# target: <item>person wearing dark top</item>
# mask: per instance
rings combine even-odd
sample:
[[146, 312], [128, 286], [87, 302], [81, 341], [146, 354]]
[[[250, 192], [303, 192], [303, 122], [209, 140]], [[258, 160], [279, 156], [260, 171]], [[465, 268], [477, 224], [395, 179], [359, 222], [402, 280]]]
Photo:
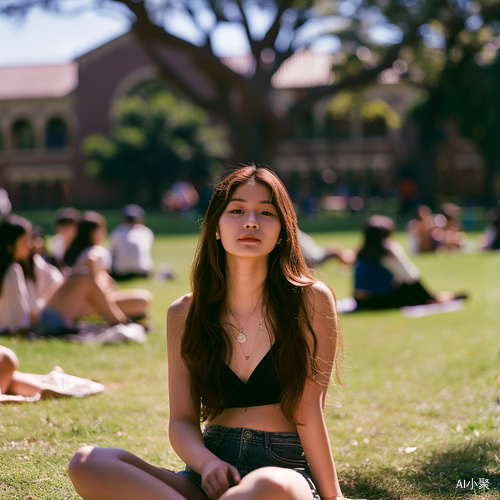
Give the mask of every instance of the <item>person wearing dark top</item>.
[[[192, 293], [182, 296], [170, 306], [167, 317], [167, 338], [170, 410], [169, 437], [174, 449], [186, 464], [185, 469], [176, 473], [155, 467], [122, 450], [103, 449], [87, 446], [78, 451], [70, 463], [69, 475], [82, 498], [207, 500], [257, 498], [261, 500], [339, 500], [343, 498], [336, 472], [323, 412], [328, 385], [333, 370], [339, 380], [342, 343], [333, 292], [328, 286], [313, 277], [300, 252], [296, 216], [289, 196], [279, 178], [267, 167], [246, 166], [228, 174], [216, 187], [205, 217], [191, 278]], [[202, 433], [199, 421], [207, 423]]]
[[357, 304], [356, 310], [369, 309], [381, 309], [398, 308], [409, 306], [447, 302], [453, 300], [466, 298], [466, 294], [456, 294], [448, 292], [441, 292], [437, 294], [430, 293], [422, 284], [420, 280], [420, 271], [411, 261], [401, 245], [389, 237], [394, 229], [394, 222], [389, 218], [378, 214], [369, 218], [364, 227], [364, 242], [357, 254], [354, 272], [354, 298]]
[[488, 226], [486, 234], [482, 238], [482, 243], [481, 248], [484, 250], [500, 250], [500, 209], [496, 208], [489, 209], [487, 216], [488, 222]]

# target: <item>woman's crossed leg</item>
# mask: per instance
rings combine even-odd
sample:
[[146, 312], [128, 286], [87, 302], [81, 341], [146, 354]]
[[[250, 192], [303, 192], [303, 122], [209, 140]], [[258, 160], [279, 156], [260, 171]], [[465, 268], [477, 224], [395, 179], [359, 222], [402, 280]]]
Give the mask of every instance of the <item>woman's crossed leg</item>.
[[308, 483], [304, 477], [292, 469], [268, 466], [257, 469], [244, 476], [239, 484], [226, 491], [220, 498], [221, 500], [312, 500], [313, 498], [311, 490]]
[[205, 494], [189, 479], [173, 472], [153, 466], [134, 455], [126, 451], [118, 449], [96, 448], [89, 445], [80, 449], [70, 462], [68, 472], [77, 492], [86, 500], [206, 500]]
[[[78, 451], [69, 464], [69, 475], [78, 493], [86, 500], [136, 500], [140, 499], [157, 500], [206, 500], [206, 496], [199, 487], [188, 478], [151, 465], [134, 455], [124, 450], [98, 448], [87, 446]], [[276, 467], [264, 467], [255, 470], [246, 475], [239, 484], [229, 489], [221, 496], [219, 500], [313, 500], [311, 489], [303, 476], [292, 470]]]

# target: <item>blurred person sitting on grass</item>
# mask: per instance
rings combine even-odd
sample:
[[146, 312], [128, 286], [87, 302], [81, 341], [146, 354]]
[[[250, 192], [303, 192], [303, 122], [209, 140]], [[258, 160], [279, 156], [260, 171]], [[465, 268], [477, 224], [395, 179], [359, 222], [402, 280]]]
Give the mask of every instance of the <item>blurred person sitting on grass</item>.
[[57, 267], [63, 266], [63, 259], [65, 254], [76, 235], [81, 215], [80, 211], [71, 207], [58, 209], [55, 214], [54, 226], [56, 233], [52, 238], [50, 246], [50, 253], [54, 260]]
[[462, 250], [464, 249], [466, 242], [466, 237], [464, 232], [463, 223], [459, 217], [460, 211], [460, 207], [453, 203], [443, 203], [440, 207], [440, 213], [435, 216], [434, 220], [438, 228], [434, 230], [434, 237], [438, 243], [438, 251], [444, 251], [444, 250], [452, 252]]
[[0, 219], [6, 216], [10, 213], [12, 209], [12, 205], [9, 198], [7, 191], [3, 188], [0, 188]]
[[26, 219], [15, 215], [9, 215], [0, 224], [0, 332], [28, 334], [34, 332], [40, 335], [57, 335], [73, 327], [73, 323], [76, 319], [94, 314], [102, 315], [110, 324], [125, 323], [129, 320], [111, 297], [106, 297], [96, 280], [95, 264], [90, 265], [94, 271], [84, 276], [69, 277], [65, 279], [58, 269], [44, 261], [42, 257], [34, 252], [32, 236], [32, 223]]
[[110, 232], [110, 249], [112, 260], [112, 271], [111, 275], [115, 280], [120, 281], [128, 280], [137, 277], [148, 277], [153, 267], [153, 261], [151, 255], [151, 251], [154, 240], [154, 235], [152, 230], [144, 225], [144, 220], [145, 212], [140, 206], [133, 204], [128, 204], [122, 210], [122, 222]]
[[431, 209], [425, 205], [420, 205], [417, 210], [416, 217], [408, 222], [407, 228], [410, 246], [412, 253], [434, 252], [437, 248], [439, 243], [436, 239], [435, 231], [437, 227], [435, 223]]
[[466, 294], [456, 294], [449, 292], [441, 292], [432, 295], [420, 282], [420, 271], [411, 261], [401, 245], [390, 237], [394, 229], [394, 222], [386, 216], [376, 215], [369, 218], [364, 227], [364, 243], [358, 252], [355, 267], [354, 298], [357, 304], [356, 310], [369, 309], [384, 309], [427, 304], [442, 303], [453, 300], [466, 298]]
[[487, 214], [487, 218], [488, 224], [486, 232], [481, 238], [480, 241], [481, 249], [486, 250], [500, 250], [500, 209], [495, 207], [489, 210]]
[[146, 310], [152, 300], [152, 295], [148, 290], [140, 289], [116, 290], [116, 283], [109, 274], [112, 264], [111, 253], [102, 244], [107, 235], [106, 220], [101, 214], [91, 211], [85, 211], [78, 226], [77, 234], [64, 256], [67, 274], [73, 276], [85, 275], [91, 273], [106, 297], [113, 301], [132, 321], [142, 321], [146, 316]]

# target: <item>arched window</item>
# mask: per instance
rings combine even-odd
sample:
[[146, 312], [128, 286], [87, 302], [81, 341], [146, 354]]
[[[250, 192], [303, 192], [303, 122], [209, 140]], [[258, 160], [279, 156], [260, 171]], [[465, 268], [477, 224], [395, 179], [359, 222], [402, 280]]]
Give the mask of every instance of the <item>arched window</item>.
[[35, 143], [33, 127], [31, 125], [27, 120], [22, 119], [15, 122], [12, 127], [12, 145], [13, 149], [21, 150], [26, 149], [32, 149], [35, 147]]
[[68, 136], [66, 123], [62, 119], [58, 118], [53, 118], [47, 123], [45, 137], [45, 147], [49, 149], [58, 149], [63, 148], [67, 146], [67, 142]]
[[370, 121], [363, 121], [363, 136], [368, 137], [383, 137], [387, 135], [387, 125], [385, 120], [382, 116], [377, 116], [374, 120]]

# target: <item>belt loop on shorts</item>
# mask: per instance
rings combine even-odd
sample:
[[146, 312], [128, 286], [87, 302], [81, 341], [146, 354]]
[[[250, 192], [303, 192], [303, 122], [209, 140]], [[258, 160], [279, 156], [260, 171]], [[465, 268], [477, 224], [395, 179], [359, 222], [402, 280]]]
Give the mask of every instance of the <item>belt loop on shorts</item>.
[[270, 433], [268, 432], [264, 432], [264, 446], [266, 450], [269, 450], [270, 446]]
[[221, 426], [220, 440], [222, 441], [224, 439], [225, 435], [230, 429], [230, 428], [223, 427]]

